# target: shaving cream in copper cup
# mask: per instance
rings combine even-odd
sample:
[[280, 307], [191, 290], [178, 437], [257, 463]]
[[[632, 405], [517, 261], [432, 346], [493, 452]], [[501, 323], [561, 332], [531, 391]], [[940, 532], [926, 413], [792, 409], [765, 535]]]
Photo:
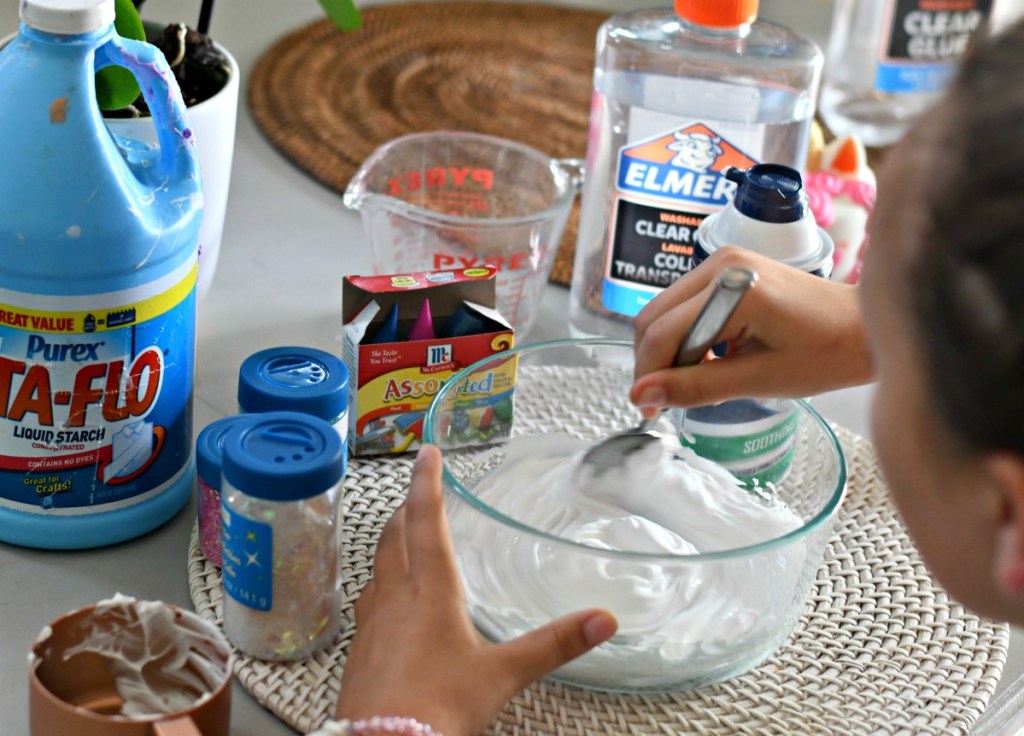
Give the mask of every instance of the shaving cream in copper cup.
[[118, 595], [111, 599], [68, 613], [44, 628], [32, 645], [29, 657], [30, 701], [30, 728], [32, 736], [71, 734], [78, 736], [229, 736], [232, 649], [218, 628], [193, 613], [159, 601], [141, 601]]

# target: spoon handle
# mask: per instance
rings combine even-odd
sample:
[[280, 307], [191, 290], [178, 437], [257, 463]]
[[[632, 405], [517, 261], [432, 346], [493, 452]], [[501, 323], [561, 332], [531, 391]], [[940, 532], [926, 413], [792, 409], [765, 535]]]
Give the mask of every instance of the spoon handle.
[[[710, 296], [687, 334], [676, 355], [673, 363], [674, 367], [685, 367], [698, 364], [718, 340], [720, 334], [746, 292], [756, 283], [758, 276], [753, 270], [744, 268], [727, 268], [721, 272]], [[641, 425], [641, 431], [652, 429], [661, 413], [657, 416], [643, 421]]]
[[754, 285], [758, 277], [755, 271], [744, 268], [729, 268], [722, 271], [711, 294], [685, 338], [676, 355], [673, 365], [678, 368], [698, 364], [718, 340], [719, 336], [747, 290]]

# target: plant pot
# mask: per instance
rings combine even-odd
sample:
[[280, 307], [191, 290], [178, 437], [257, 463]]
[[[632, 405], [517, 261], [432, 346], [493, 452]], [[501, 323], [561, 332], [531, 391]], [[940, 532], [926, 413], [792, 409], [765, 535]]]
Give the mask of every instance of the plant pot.
[[[226, 85], [213, 97], [188, 108], [188, 115], [195, 138], [201, 171], [204, 200], [204, 211], [199, 233], [199, 268], [197, 290], [197, 303], [202, 300], [210, 288], [218, 260], [226, 211], [234, 146], [239, 90], [239, 68], [233, 55], [224, 47], [215, 43], [217, 49], [224, 53], [230, 64], [231, 72]], [[106, 118], [107, 125], [113, 134], [156, 144], [156, 133], [151, 117], [133, 118]]]

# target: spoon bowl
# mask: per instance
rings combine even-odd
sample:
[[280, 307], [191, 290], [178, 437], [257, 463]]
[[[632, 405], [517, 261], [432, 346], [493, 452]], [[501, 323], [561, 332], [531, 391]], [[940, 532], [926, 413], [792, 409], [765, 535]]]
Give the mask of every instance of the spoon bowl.
[[[755, 271], [744, 268], [726, 268], [719, 276], [713, 291], [686, 336], [673, 361], [674, 367], [684, 367], [698, 364], [717, 341], [723, 329], [746, 292], [755, 285], [758, 277]], [[626, 457], [653, 442], [661, 442], [662, 434], [654, 429], [659, 419], [666, 409], [662, 408], [656, 416], [646, 419], [636, 426], [610, 436], [600, 441], [585, 453], [581, 461], [581, 471], [593, 473], [620, 466]]]

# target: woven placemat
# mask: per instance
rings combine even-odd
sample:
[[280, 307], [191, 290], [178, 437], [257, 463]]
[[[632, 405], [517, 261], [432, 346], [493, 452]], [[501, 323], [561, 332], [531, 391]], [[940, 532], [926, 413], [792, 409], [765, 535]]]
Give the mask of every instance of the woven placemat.
[[[946, 736], [967, 735], [993, 694], [1007, 657], [1008, 626], [984, 621], [965, 611], [934, 584], [900, 524], [881, 478], [871, 443], [842, 428], [836, 429], [848, 460], [849, 490], [800, 623], [786, 644], [760, 667], [730, 681], [688, 692], [651, 696], [608, 695], [551, 682], [539, 682], [513, 699], [490, 728], [491, 734], [746, 734], [753, 735], [930, 734]], [[344, 528], [352, 554], [345, 559], [344, 628], [329, 649], [303, 662], [270, 664], [239, 655], [234, 670], [243, 686], [264, 706], [301, 733], [309, 732], [332, 715], [348, 645], [353, 635], [352, 606], [372, 571], [372, 553], [379, 530], [404, 497], [413, 458], [381, 459], [352, 460], [344, 485], [350, 502]], [[189, 589], [196, 610], [204, 619], [220, 622], [222, 613], [221, 572], [201, 554], [194, 532], [188, 558]]]
[[[396, 4], [363, 9], [364, 26], [357, 32], [343, 33], [325, 19], [287, 34], [264, 52], [252, 71], [248, 94], [253, 117], [271, 143], [305, 171], [332, 189], [342, 193], [359, 166], [378, 146], [404, 134], [433, 130], [465, 130], [500, 136], [526, 143], [553, 157], [584, 158], [586, 151], [596, 33], [607, 14], [552, 6], [485, 1]], [[567, 286], [571, 279], [579, 205], [576, 201], [552, 270], [551, 280]]]

